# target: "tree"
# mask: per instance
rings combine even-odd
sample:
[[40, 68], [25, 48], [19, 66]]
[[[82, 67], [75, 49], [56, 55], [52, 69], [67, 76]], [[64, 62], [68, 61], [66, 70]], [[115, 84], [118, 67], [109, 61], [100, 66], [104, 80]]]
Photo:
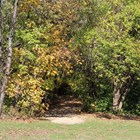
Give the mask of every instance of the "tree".
[[[140, 16], [138, 5], [137, 1], [132, 2], [118, 1], [114, 2], [110, 2], [109, 1], [108, 6], [109, 4], [111, 9], [109, 11], [105, 16], [106, 19], [102, 18], [102, 23], [100, 23], [100, 29], [98, 29], [98, 37], [95, 39], [98, 41], [99, 45], [98, 57], [100, 57], [99, 59], [102, 64], [100, 63], [101, 67], [102, 66], [106, 76], [112, 80], [113, 88], [113, 110], [116, 111], [121, 110], [127, 94], [128, 94], [133, 85], [134, 81], [139, 77], [139, 73], [140, 63], [138, 62], [139, 56], [137, 52], [140, 48], [139, 47], [139, 39], [130, 34], [131, 30], [133, 30], [133, 27], [135, 23], [135, 22], [137, 18], [137, 23]], [[139, 34], [139, 28], [138, 26], [134, 28], [137, 30], [137, 34]]]
[[[41, 114], [48, 109], [49, 98], [58, 93], [58, 90], [65, 79], [70, 76], [73, 71], [73, 68], [76, 63], [79, 63], [78, 59], [74, 51], [69, 47], [72, 43], [73, 36], [76, 32], [78, 24], [79, 18], [75, 12], [78, 11], [78, 6], [77, 2], [71, 0], [63, 1], [65, 0], [61, 0], [54, 2], [40, 1], [34, 5], [33, 1], [29, 1], [25, 3], [19, 5], [19, 10], [17, 27], [15, 38], [16, 41], [13, 50], [13, 62], [11, 70], [12, 70], [9, 80], [8, 86], [6, 94], [12, 101], [11, 107], [12, 106], [16, 107], [16, 109], [24, 112], [26, 110], [28, 111], [28, 115], [39, 115], [39, 111]], [[42, 102], [45, 96], [46, 102]]]
[[[16, 20], [17, 10], [18, 0], [15, 0], [14, 2], [14, 6], [13, 11], [10, 11], [14, 14], [13, 15], [11, 19], [11, 25], [9, 27], [8, 44], [7, 48], [6, 49], [6, 50], [5, 49], [5, 47], [3, 43], [3, 16], [2, 12], [3, 6], [3, 0], [1, 0], [0, 7], [0, 66], [1, 64], [0, 69], [0, 113], [2, 113], [2, 107], [5, 95], [5, 89], [7, 84], [8, 78], [9, 74], [10, 76], [10, 71], [12, 59], [12, 43], [14, 35], [15, 26]], [[7, 51], [6, 55], [3, 53], [6, 53], [4, 52]]]
[[[91, 13], [97, 14], [90, 19], [91, 23], [89, 21], [81, 34], [80, 45], [82, 51], [83, 49], [83, 55], [87, 56], [86, 59], [89, 63], [91, 67], [90, 68], [92, 75], [98, 76], [93, 81], [98, 80], [99, 82], [95, 84], [101, 85], [102, 82], [99, 80], [109, 81], [107, 80], [111, 81], [108, 83], [112, 89], [112, 101], [113, 99], [112, 107], [114, 111], [121, 110], [127, 94], [133, 86], [133, 82], [139, 77], [139, 71], [140, 67], [138, 51], [140, 50], [139, 45], [139, 19], [140, 15], [139, 10], [139, 1], [123, 1], [125, 0], [105, 1], [104, 0], [101, 2], [98, 1]], [[98, 16], [96, 22], [94, 17]], [[89, 19], [89, 15], [85, 15], [88, 19]], [[92, 56], [89, 60], [89, 55]], [[95, 9], [98, 11], [94, 12], [94, 10]]]

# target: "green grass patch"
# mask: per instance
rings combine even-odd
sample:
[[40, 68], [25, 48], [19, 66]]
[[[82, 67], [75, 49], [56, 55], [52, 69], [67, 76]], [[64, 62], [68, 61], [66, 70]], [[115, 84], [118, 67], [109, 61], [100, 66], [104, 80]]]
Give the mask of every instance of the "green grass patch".
[[110, 120], [94, 118], [81, 124], [67, 125], [56, 124], [52, 123], [49, 121], [34, 121], [30, 122], [12, 121], [0, 121], [0, 140], [140, 140], [140, 122], [136, 121], [116, 120]]

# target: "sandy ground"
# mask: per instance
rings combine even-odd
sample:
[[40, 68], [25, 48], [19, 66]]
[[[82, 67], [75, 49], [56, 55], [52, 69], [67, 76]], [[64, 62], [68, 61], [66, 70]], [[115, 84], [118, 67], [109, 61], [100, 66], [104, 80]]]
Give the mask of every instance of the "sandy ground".
[[49, 120], [53, 123], [64, 124], [80, 124], [85, 122], [85, 119], [81, 117], [75, 116], [68, 116], [70, 117], [66, 116], [68, 117], [51, 117], [47, 120]]

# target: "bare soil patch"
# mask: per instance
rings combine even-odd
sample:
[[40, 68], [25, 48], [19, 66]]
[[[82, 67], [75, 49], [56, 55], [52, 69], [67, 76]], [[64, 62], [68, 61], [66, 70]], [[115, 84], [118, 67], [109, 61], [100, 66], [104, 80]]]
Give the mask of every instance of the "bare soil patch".
[[72, 116], [70, 117], [53, 117], [49, 118], [50, 121], [54, 123], [63, 124], [80, 124], [85, 122], [85, 121], [82, 117]]
[[80, 116], [81, 112], [82, 102], [78, 99], [72, 96], [60, 96], [58, 99], [54, 100], [50, 106], [50, 107], [47, 114], [47, 119], [54, 123], [65, 124], [77, 124], [84, 123], [84, 118]]

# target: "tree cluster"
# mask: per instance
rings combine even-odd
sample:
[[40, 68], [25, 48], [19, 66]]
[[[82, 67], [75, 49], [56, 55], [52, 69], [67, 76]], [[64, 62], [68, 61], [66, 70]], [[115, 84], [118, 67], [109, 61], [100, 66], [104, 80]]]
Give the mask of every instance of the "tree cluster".
[[19, 112], [23, 112], [30, 115], [41, 115], [47, 111], [50, 103], [53, 98], [60, 95], [71, 94], [79, 97], [83, 103], [83, 111], [93, 112], [97, 111], [104, 112], [127, 112], [139, 115], [140, 113], [140, 39], [140, 4], [139, 0], [107, 0], [25, 0], [15, 0], [11, 1], [7, 0], [1, 0], [0, 7], [0, 112], [2, 109], [2, 104], [5, 110], [8, 109], [13, 108]]

